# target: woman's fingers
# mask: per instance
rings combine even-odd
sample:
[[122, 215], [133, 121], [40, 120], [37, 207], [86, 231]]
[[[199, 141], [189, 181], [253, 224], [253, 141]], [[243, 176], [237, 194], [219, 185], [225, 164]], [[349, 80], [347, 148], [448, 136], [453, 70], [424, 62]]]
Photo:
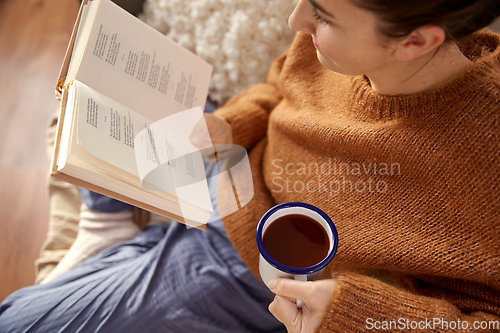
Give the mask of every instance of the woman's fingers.
[[[219, 116], [211, 114], [204, 114], [204, 117], [200, 119], [198, 123], [195, 127], [190, 137], [191, 141], [195, 146], [199, 146], [203, 143], [210, 142], [213, 144], [219, 143], [226, 144], [232, 144], [232, 129], [229, 123], [223, 118]], [[208, 134], [206, 129], [206, 128], [208, 128]]]
[[[269, 282], [269, 287], [276, 295], [275, 299], [269, 306], [269, 311], [281, 322], [286, 326], [289, 333], [298, 333], [313, 332], [321, 323], [326, 314], [327, 310], [337, 286], [337, 282], [332, 279], [309, 282], [299, 281], [288, 279], [274, 279]], [[298, 309], [294, 300], [299, 299], [303, 301], [304, 305], [302, 309]]]
[[[289, 298], [276, 295], [274, 300], [269, 306], [269, 310], [275, 317], [277, 319], [289, 328], [289, 333], [290, 333], [290, 327], [299, 328], [301, 327], [301, 323], [302, 315], [301, 311], [297, 308], [296, 303]], [[300, 332], [300, 330], [297, 331]]]
[[311, 282], [296, 281], [296, 280], [281, 278], [283, 279], [277, 279], [270, 281], [269, 286], [272, 292], [278, 295], [290, 298], [291, 299], [299, 299], [306, 303], [311, 300], [310, 299], [311, 290], [310, 286]]

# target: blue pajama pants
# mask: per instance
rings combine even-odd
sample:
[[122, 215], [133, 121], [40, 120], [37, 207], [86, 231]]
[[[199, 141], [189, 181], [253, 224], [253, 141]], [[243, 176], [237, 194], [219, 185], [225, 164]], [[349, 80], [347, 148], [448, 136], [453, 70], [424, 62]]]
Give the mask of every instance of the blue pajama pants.
[[[193, 333], [282, 332], [285, 328], [268, 312], [268, 306], [274, 296], [247, 268], [231, 244], [220, 220], [209, 223], [207, 232], [188, 228], [174, 221], [169, 227], [158, 225], [150, 226], [131, 240], [108, 248], [47, 284], [27, 287], [19, 290], [8, 296], [0, 306], [0, 332], [152, 332]], [[215, 197], [216, 178], [210, 178], [209, 186], [215, 210], [217, 208]], [[207, 165], [208, 175], [218, 171], [216, 164]]]

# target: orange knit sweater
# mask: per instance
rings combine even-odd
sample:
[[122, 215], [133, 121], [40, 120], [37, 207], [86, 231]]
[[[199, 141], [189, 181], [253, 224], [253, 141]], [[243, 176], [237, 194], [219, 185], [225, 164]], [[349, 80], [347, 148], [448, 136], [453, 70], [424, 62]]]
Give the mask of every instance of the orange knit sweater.
[[469, 71], [440, 89], [412, 95], [384, 96], [372, 91], [366, 78], [345, 76], [328, 70], [319, 63], [310, 36], [299, 33], [287, 53], [277, 59], [270, 70], [267, 83], [258, 85], [233, 98], [216, 112], [229, 121], [233, 128], [235, 142], [249, 149], [255, 196], [249, 204], [222, 220], [234, 246], [252, 272], [258, 277], [258, 252], [255, 242], [255, 229], [260, 216], [275, 204], [291, 201], [300, 201], [316, 205], [327, 213], [335, 223], [339, 234], [339, 248], [328, 275], [338, 280], [338, 287], [319, 332], [360, 332], [379, 327], [393, 331], [414, 328], [417, 323], [425, 330], [446, 331], [446, 327], [470, 328], [485, 320], [500, 323], [500, 35], [481, 31], [459, 45], [473, 64]]

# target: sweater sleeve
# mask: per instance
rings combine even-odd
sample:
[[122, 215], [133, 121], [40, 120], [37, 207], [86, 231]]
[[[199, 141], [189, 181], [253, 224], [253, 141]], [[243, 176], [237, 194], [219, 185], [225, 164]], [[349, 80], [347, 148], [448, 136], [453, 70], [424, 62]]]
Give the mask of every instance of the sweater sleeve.
[[450, 331], [457, 332], [500, 332], [500, 318], [490, 313], [499, 313], [498, 299], [491, 303], [482, 301], [478, 299], [470, 299], [464, 302], [466, 311], [462, 312], [443, 294], [433, 297], [418, 295], [383, 282], [375, 278], [347, 271], [341, 271], [332, 275], [338, 281], [338, 286], [324, 320], [317, 333], [336, 332], [359, 332], [382, 331], [398, 332], [409, 331], [446, 332]]
[[267, 82], [255, 85], [242, 93], [235, 96], [215, 112], [218, 115], [223, 117], [231, 124], [233, 131], [233, 143], [244, 147], [248, 149], [252, 148], [255, 144], [265, 137], [267, 130], [269, 115], [282, 99], [282, 94], [279, 85], [279, 78], [286, 56], [286, 52], [274, 61], [268, 73]]

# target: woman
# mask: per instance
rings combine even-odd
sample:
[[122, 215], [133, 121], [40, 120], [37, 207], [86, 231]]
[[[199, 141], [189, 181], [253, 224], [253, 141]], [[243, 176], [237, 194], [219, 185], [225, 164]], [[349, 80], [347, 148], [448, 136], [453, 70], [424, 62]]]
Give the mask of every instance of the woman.
[[[269, 310], [293, 332], [311, 332], [318, 328], [320, 332], [357, 332], [378, 328], [407, 330], [417, 328], [438, 330], [476, 328], [498, 329], [500, 312], [499, 215], [498, 187], [500, 183], [499, 165], [500, 45], [498, 35], [483, 32], [466, 37], [488, 24], [500, 13], [500, 2], [494, 1], [300, 0], [289, 20], [291, 28], [300, 32], [288, 52], [274, 63], [265, 85], [257, 86], [236, 97], [209, 119], [213, 127], [212, 139], [228, 137], [231, 127], [235, 142], [249, 148], [256, 191], [252, 204], [223, 220], [229, 237], [251, 271], [258, 275], [258, 253], [251, 233], [261, 215], [274, 204], [290, 201], [303, 201], [320, 207], [333, 219], [339, 232], [339, 247], [330, 280], [307, 283], [288, 280], [274, 280], [276, 297]], [[306, 307], [300, 312], [290, 300], [305, 300]]]
[[[441, 331], [480, 328], [493, 330], [500, 319], [500, 278], [498, 237], [499, 139], [498, 134], [500, 95], [499, 82], [500, 38], [495, 34], [483, 32], [467, 37], [500, 15], [498, 0], [462, 1], [322, 0], [300, 0], [290, 19], [290, 27], [299, 31], [290, 49], [273, 64], [266, 84], [258, 85], [232, 99], [212, 116], [206, 115], [213, 141], [227, 143], [232, 134], [232, 142], [248, 149], [254, 180], [254, 200], [219, 223], [210, 223], [206, 234], [174, 224], [168, 228], [150, 227], [130, 241], [108, 249], [45, 285], [26, 288], [11, 295], [0, 307], [0, 331], [100, 331], [233, 332], [281, 330], [266, 309], [273, 297], [258, 280], [258, 253], [255, 243], [255, 227], [261, 215], [274, 204], [290, 201], [304, 201], [320, 207], [334, 220], [341, 244], [325, 281], [305, 282], [277, 279], [269, 284], [276, 295], [268, 310], [292, 332], [359, 332], [373, 329], [400, 330], [416, 329]], [[298, 298], [306, 304], [300, 312], [291, 300]]]

